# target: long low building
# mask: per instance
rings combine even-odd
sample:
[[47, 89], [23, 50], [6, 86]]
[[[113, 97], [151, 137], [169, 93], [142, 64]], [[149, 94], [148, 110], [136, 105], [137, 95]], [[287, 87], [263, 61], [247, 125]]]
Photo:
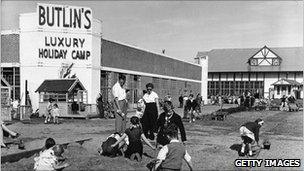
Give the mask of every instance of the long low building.
[[[140, 48], [115, 41], [102, 38], [101, 29], [101, 22], [91, 16], [92, 12], [90, 8], [45, 4], [37, 4], [37, 11], [33, 13], [20, 14], [19, 23], [19, 30], [6, 30], [1, 32], [1, 74], [5, 80], [9, 83], [12, 91], [11, 96], [12, 99], [21, 99], [21, 104], [26, 104], [29, 99], [34, 110], [38, 108], [39, 103], [44, 98], [39, 98], [39, 94], [35, 92], [40, 85], [46, 80], [69, 78], [77, 77], [86, 90], [86, 94], [82, 100], [94, 105], [100, 93], [103, 95], [104, 100], [111, 101], [112, 99], [111, 88], [117, 81], [119, 73], [126, 74], [127, 78], [125, 87], [129, 90], [129, 101], [130, 107], [135, 106], [137, 100], [142, 97], [145, 86], [149, 82], [153, 83], [155, 87], [154, 91], [162, 98], [169, 94], [173, 97], [174, 104], [178, 105], [178, 97], [180, 94], [201, 93], [206, 102], [207, 94], [207, 61], [202, 61], [202, 64], [197, 64], [184, 61], [160, 53], [156, 53]], [[44, 15], [43, 10], [56, 7], [63, 8], [67, 11], [77, 11], [81, 9], [85, 11], [83, 20], [75, 19], [76, 24], [68, 25], [68, 21], [62, 25], [58, 23], [69, 19], [70, 18], [61, 18], [52, 22]], [[67, 100], [68, 97], [63, 97]], [[54, 99], [61, 99], [57, 97]]]
[[250, 91], [252, 93], [259, 93], [261, 97], [270, 98], [280, 98], [284, 95], [288, 96], [292, 95], [297, 98], [303, 98], [303, 81], [304, 59], [304, 47], [289, 47], [273, 48], [265, 46], [260, 48], [234, 49], [214, 49], [210, 51], [198, 52], [195, 59], [197, 64], [201, 61], [199, 60], [208, 58], [208, 96], [217, 95], [239, 95], [246, 91]]

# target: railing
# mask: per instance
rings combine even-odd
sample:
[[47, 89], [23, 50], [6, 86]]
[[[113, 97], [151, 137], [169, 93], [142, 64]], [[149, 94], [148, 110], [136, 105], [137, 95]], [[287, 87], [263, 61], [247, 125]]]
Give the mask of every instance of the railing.
[[31, 106], [27, 105], [21, 105], [19, 108], [20, 119], [21, 121], [24, 120], [30, 120], [30, 117], [32, 113], [32, 109]]

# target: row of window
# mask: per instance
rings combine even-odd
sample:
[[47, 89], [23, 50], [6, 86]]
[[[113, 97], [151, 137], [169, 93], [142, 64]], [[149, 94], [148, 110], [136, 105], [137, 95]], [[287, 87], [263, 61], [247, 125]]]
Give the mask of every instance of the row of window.
[[260, 95], [263, 95], [264, 89], [264, 82], [262, 81], [208, 81], [208, 96], [215, 95], [240, 95], [244, 92], [249, 91], [253, 93], [257, 92], [258, 91]]
[[290, 93], [291, 95], [291, 86], [285, 86], [279, 87], [281, 86], [276, 86], [277, 91], [277, 95], [280, 95], [281, 90], [282, 92], [286, 92], [286, 87], [287, 89], [288, 96]]

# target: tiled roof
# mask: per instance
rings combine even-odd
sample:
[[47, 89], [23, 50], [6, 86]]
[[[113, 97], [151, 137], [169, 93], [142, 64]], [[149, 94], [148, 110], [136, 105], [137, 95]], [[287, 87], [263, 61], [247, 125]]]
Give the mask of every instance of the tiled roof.
[[20, 60], [19, 55], [19, 34], [4, 34], [6, 35], [1, 35], [1, 63], [19, 63]]
[[37, 92], [52, 92], [65, 93], [69, 92], [72, 88], [73, 89], [77, 87], [81, 89], [79, 90], [84, 90], [84, 88], [80, 82], [76, 79], [55, 79], [53, 80], [45, 80], [39, 87], [36, 91]]
[[302, 71], [304, 67], [304, 47], [289, 47], [273, 48], [269, 47], [272, 51], [276, 53], [278, 56], [282, 58], [282, 62], [280, 66], [249, 66], [248, 59], [262, 48], [256, 48], [234, 49], [214, 49], [210, 51], [198, 52], [196, 57], [200, 57], [208, 55], [208, 72], [236, 72], [257, 71], [261, 72], [282, 71]]

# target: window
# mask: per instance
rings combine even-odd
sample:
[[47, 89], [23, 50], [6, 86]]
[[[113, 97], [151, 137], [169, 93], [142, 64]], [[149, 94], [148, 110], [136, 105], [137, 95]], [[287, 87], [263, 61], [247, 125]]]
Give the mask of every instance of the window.
[[277, 66], [281, 65], [280, 64], [280, 61], [277, 57], [276, 59], [272, 59], [272, 65]]
[[258, 64], [258, 60], [256, 59], [251, 59], [250, 61], [250, 65], [253, 66], [257, 66]]
[[247, 91], [251, 91], [252, 93], [256, 92], [256, 89], [259, 89], [260, 91], [261, 96], [263, 96], [264, 86], [264, 82], [262, 81], [234, 81], [236, 82], [230, 81], [224, 81], [220, 82], [216, 81], [209, 81], [208, 84], [208, 96], [215, 95], [220, 95], [218, 94], [227, 95], [239, 95], [243, 92]]
[[277, 95], [280, 95], [280, 87], [277, 87]]

